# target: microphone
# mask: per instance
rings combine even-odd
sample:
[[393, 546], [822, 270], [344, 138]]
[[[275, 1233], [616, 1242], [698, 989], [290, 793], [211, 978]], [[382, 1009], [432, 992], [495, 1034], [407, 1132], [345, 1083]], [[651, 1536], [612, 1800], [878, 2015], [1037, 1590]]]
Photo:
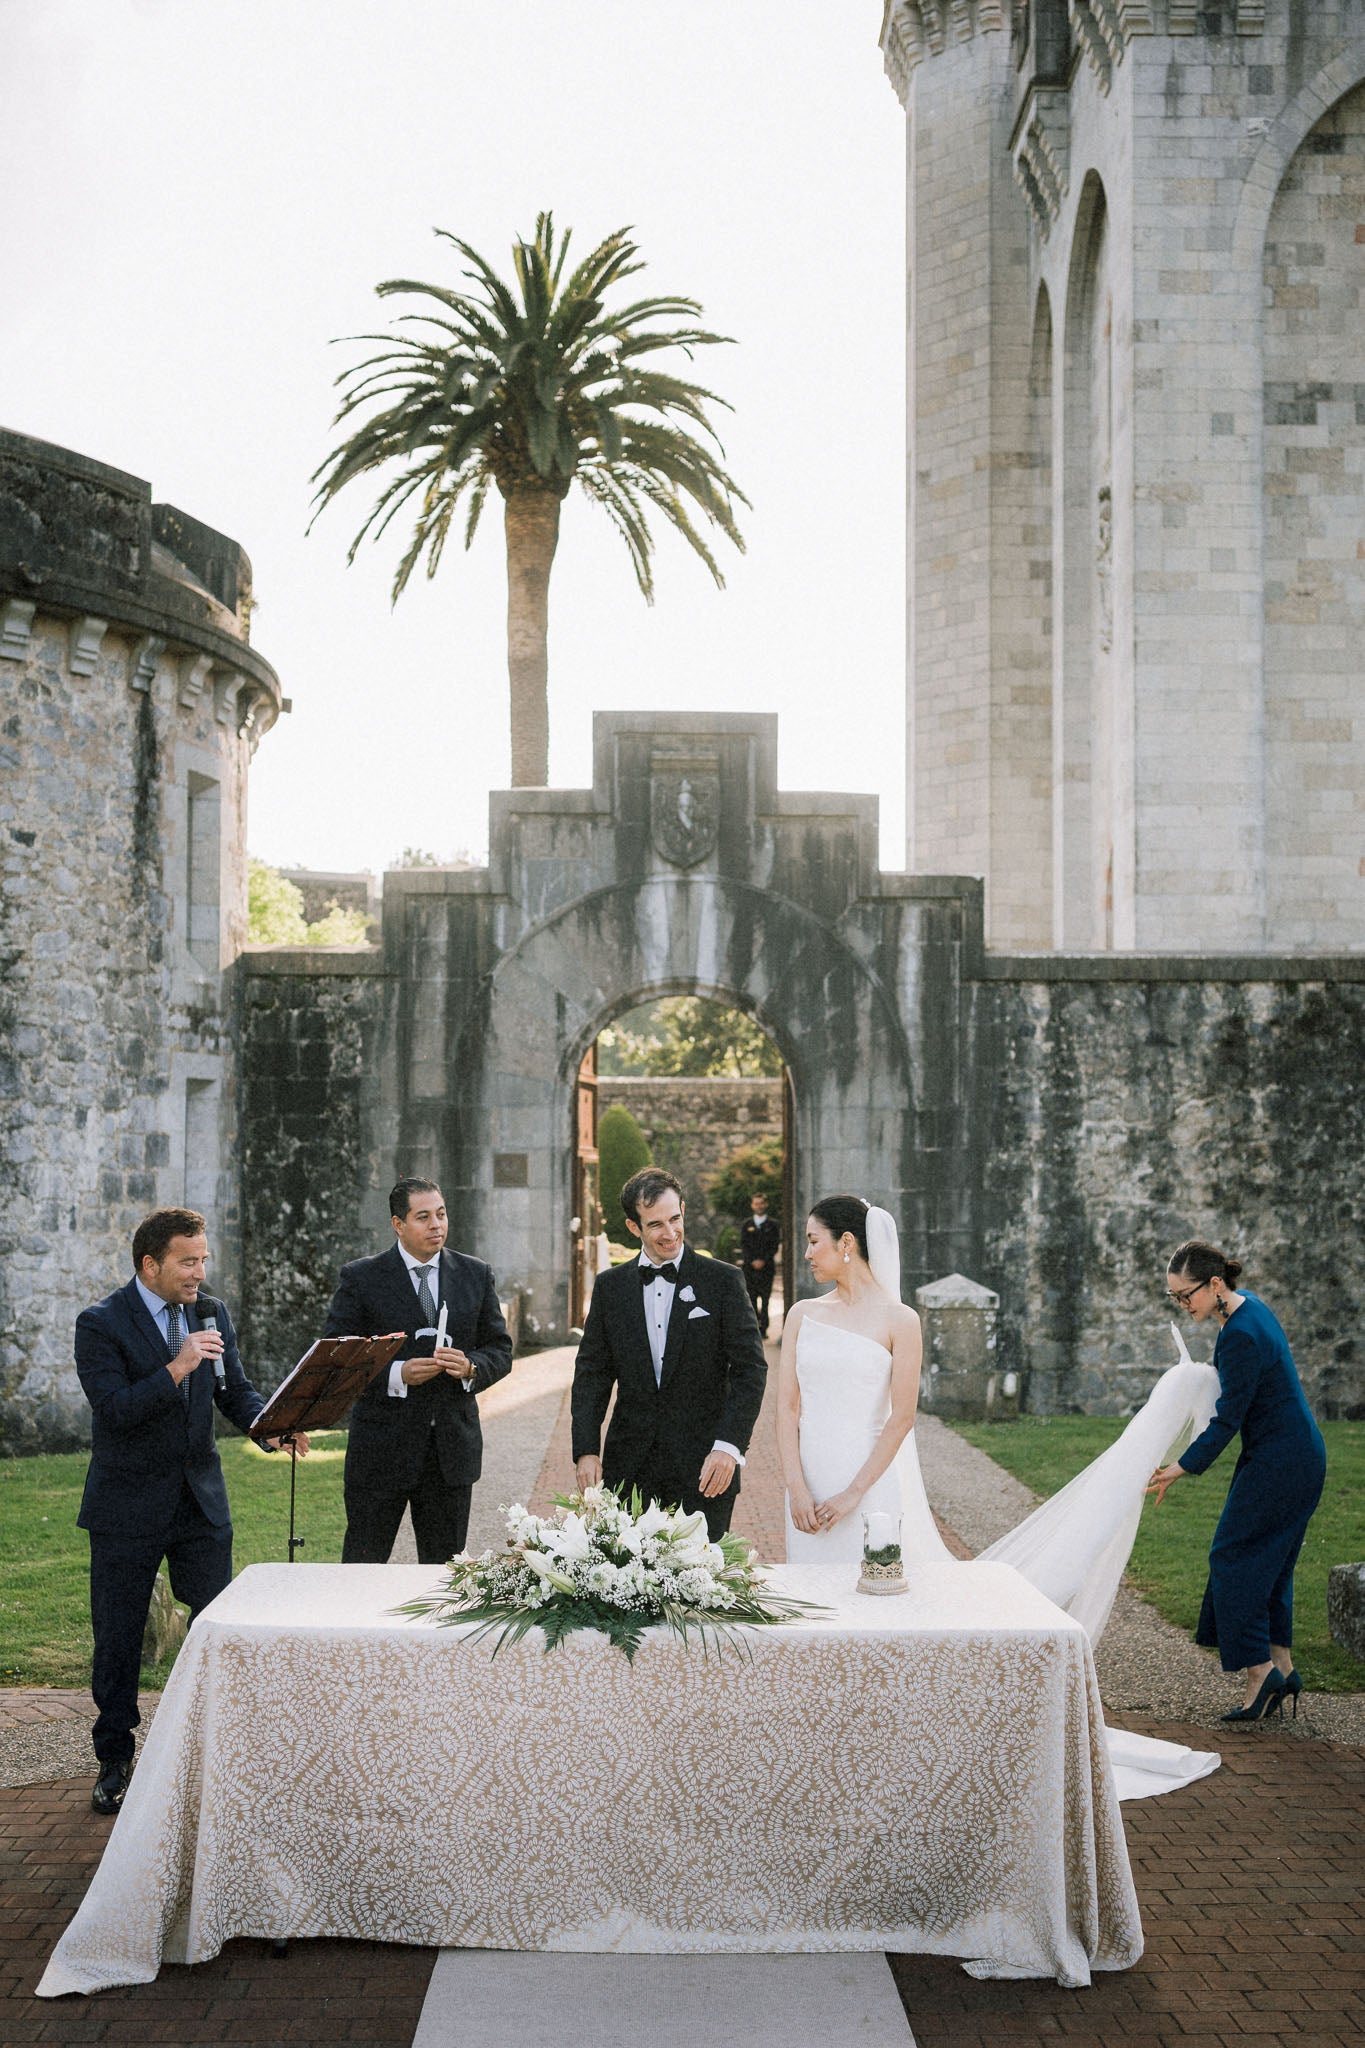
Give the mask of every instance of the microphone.
[[[196, 1313], [200, 1319], [203, 1330], [217, 1333], [218, 1327], [216, 1315], [217, 1303], [212, 1298], [201, 1296], [196, 1301]], [[217, 1354], [213, 1360], [215, 1382], [218, 1387], [224, 1387], [226, 1378], [222, 1354]]]

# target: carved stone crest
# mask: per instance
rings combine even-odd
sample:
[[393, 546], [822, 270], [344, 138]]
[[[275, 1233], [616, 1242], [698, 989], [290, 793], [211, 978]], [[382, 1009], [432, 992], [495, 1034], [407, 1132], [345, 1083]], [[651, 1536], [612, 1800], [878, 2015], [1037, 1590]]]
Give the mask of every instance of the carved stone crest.
[[719, 762], [716, 756], [655, 755], [651, 759], [650, 833], [655, 849], [668, 863], [684, 869], [696, 865], [713, 850], [717, 842], [720, 812]]

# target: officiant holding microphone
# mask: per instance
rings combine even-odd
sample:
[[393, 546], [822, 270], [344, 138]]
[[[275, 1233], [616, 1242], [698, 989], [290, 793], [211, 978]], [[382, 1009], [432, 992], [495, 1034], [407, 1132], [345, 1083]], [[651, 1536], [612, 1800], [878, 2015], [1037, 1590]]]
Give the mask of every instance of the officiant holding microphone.
[[371, 1382], [353, 1407], [344, 1470], [347, 1523], [341, 1560], [347, 1563], [387, 1563], [405, 1510], [410, 1508], [419, 1563], [445, 1563], [466, 1545], [473, 1484], [481, 1472], [482, 1438], [476, 1394], [511, 1372], [512, 1350], [490, 1266], [477, 1258], [445, 1249], [449, 1221], [440, 1187], [426, 1179], [400, 1178], [390, 1193], [390, 1214], [396, 1242], [385, 1252], [344, 1266], [327, 1317], [324, 1336], [380, 1336], [404, 1331], [408, 1339], [400, 1356]]
[[[74, 1358], [80, 1383], [92, 1410], [91, 1459], [77, 1522], [90, 1537], [90, 1594], [93, 1635], [92, 1692], [97, 1711], [92, 1740], [100, 1770], [91, 1804], [97, 1814], [116, 1814], [131, 1776], [139, 1714], [137, 1694], [143, 1637], [157, 1573], [165, 1558], [174, 1597], [190, 1608], [190, 1624], [232, 1579], [232, 1523], [212, 1422], [215, 1406], [246, 1433], [266, 1404], [244, 1375], [227, 1306], [202, 1291], [209, 1254], [205, 1218], [191, 1209], [163, 1208], [145, 1217], [132, 1237], [133, 1279], [78, 1316]], [[308, 1455], [308, 1439], [301, 1433], [294, 1439], [300, 1455]]]

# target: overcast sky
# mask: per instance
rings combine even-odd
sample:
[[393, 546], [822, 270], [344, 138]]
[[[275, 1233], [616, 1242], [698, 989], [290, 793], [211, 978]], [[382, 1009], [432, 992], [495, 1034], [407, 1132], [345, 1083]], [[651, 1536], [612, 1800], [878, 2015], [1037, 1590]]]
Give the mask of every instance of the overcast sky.
[[487, 792], [508, 782], [502, 521], [489, 515], [469, 556], [452, 546], [437, 578], [388, 603], [397, 542], [368, 547], [350, 570], [344, 553], [371, 500], [361, 481], [305, 537], [312, 472], [331, 444], [332, 380], [346, 355], [330, 342], [386, 323], [373, 285], [402, 274], [454, 283], [453, 254], [430, 230], [447, 226], [506, 269], [511, 240], [548, 206], [584, 251], [609, 230], [630, 223], [650, 265], [638, 288], [694, 296], [736, 347], [705, 352], [699, 374], [734, 405], [722, 428], [729, 467], [751, 499], [744, 558], [724, 547], [725, 592], [669, 531], [658, 532], [657, 602], [648, 609], [607, 519], [577, 492], [569, 498], [550, 592], [551, 782], [589, 783], [593, 708], [758, 708], [780, 713], [782, 786], [877, 792], [885, 866], [903, 866], [904, 125], [876, 46], [882, 0], [210, 0], [0, 0], [0, 247], [0, 422], [135, 472], [166, 500], [240, 540], [255, 566], [254, 644], [276, 668], [295, 708], [260, 745], [251, 780], [251, 850], [279, 864], [380, 869], [409, 844], [446, 854], [486, 847]]

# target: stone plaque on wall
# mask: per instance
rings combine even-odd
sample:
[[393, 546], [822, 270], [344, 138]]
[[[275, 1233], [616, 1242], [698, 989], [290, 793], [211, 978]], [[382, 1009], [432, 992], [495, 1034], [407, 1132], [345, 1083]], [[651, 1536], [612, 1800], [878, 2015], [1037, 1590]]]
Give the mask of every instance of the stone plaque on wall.
[[652, 841], [659, 854], [672, 865], [682, 868], [693, 867], [713, 850], [717, 842], [720, 812], [719, 760], [717, 756], [655, 752], [651, 758], [650, 820]]

